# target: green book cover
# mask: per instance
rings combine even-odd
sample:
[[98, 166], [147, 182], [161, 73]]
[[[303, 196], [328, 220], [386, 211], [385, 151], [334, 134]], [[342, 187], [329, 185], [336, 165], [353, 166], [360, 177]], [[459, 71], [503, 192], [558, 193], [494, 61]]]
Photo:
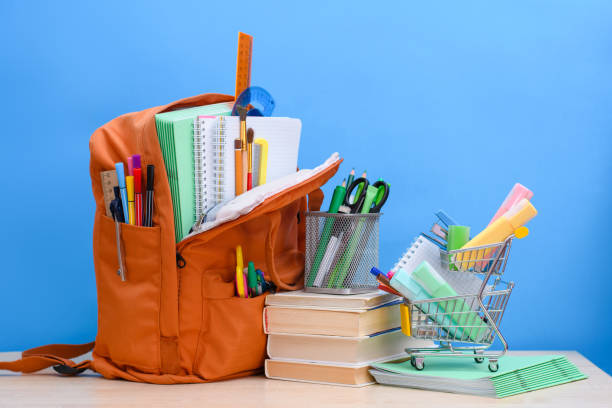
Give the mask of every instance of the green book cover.
[[193, 135], [193, 122], [200, 115], [222, 116], [231, 115], [233, 101], [215, 104], [183, 109], [159, 114], [155, 116], [158, 138], [163, 156], [171, 191], [175, 226], [175, 238], [177, 243], [184, 238], [196, 221], [195, 216], [195, 186], [193, 150], [194, 146]]

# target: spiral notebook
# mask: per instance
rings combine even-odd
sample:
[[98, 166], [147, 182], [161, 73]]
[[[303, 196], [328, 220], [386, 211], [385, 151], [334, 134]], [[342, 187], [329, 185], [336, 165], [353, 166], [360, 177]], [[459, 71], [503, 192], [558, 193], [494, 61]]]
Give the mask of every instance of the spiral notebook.
[[165, 167], [171, 191], [175, 230], [176, 243], [185, 237], [196, 220], [194, 206], [194, 166], [193, 161], [194, 133], [193, 124], [198, 115], [230, 115], [234, 102], [224, 102], [216, 104], [188, 108], [157, 114], [155, 118], [157, 134], [164, 160]]
[[448, 255], [441, 252], [439, 247], [422, 235], [418, 235], [410, 246], [405, 252], [397, 263], [393, 266], [392, 271], [397, 272], [400, 268], [411, 274], [423, 261], [427, 261], [459, 295], [477, 294], [482, 284], [482, 280], [477, 276], [471, 273], [462, 271], [450, 271], [442, 262], [442, 257], [448, 257]]
[[[194, 170], [195, 192], [195, 219], [199, 220], [201, 216], [217, 204], [235, 198], [235, 191], [234, 140], [240, 137], [240, 125], [239, 117], [233, 116], [220, 117], [206, 116], [198, 116], [194, 122]], [[301, 123], [299, 119], [281, 117], [247, 117], [247, 127], [253, 128], [256, 138], [264, 138], [268, 144], [267, 172], [266, 181], [270, 182], [297, 171], [297, 165], [301, 127]]]

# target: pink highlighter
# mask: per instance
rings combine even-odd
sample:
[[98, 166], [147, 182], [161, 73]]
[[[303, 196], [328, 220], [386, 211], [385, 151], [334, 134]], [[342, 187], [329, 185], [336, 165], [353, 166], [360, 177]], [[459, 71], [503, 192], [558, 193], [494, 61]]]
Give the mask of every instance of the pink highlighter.
[[499, 208], [494, 216], [491, 220], [489, 224], [491, 224], [515, 205], [519, 203], [523, 199], [530, 200], [533, 196], [533, 192], [524, 186], [519, 183], [516, 183]]

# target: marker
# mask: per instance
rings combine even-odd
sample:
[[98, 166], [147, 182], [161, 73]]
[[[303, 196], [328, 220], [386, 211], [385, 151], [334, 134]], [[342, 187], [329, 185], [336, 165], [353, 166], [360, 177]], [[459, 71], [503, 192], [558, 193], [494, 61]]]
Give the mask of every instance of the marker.
[[134, 189], [135, 195], [135, 225], [142, 226], [143, 224], [142, 209], [143, 211], [142, 202], [142, 180], [141, 157], [138, 153], [133, 156]]
[[135, 221], [134, 200], [134, 176], [126, 176], [126, 182], [128, 209], [129, 225], [135, 225]]
[[154, 198], [154, 172], [155, 168], [154, 165], [147, 165], [147, 175], [146, 198], [146, 209], [145, 220], [143, 225], [147, 227], [151, 227], [152, 225], [153, 210]]
[[257, 295], [257, 276], [253, 262], [249, 262], [248, 265], [248, 269], [247, 276], [248, 286], [251, 297], [253, 297]]
[[132, 156], [128, 156], [127, 160], [128, 174], [129, 176], [133, 176], [133, 158]]
[[251, 190], [253, 187], [253, 148], [254, 132], [252, 128], [248, 128], [247, 133], [247, 173], [247, 190]]
[[120, 162], [115, 164], [116, 172], [121, 195], [122, 206], [124, 217], [125, 222], [129, 222], [128, 200], [126, 188], [126, 181], [124, 171], [124, 166], [122, 162]]

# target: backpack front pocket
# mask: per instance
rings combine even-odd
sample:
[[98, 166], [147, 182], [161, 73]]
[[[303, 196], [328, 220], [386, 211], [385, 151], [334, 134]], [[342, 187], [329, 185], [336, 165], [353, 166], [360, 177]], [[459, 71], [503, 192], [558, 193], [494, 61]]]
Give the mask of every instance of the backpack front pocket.
[[94, 352], [97, 356], [109, 358], [113, 363], [133, 367], [143, 372], [160, 373], [160, 331], [159, 327], [161, 272], [161, 236], [159, 227], [142, 227], [121, 223], [121, 238], [123, 245], [126, 280], [122, 281], [118, 273], [119, 265], [117, 253], [116, 230], [115, 222], [107, 216], [97, 213], [98, 218], [94, 234], [94, 255], [99, 309], [98, 322], [98, 335]]

